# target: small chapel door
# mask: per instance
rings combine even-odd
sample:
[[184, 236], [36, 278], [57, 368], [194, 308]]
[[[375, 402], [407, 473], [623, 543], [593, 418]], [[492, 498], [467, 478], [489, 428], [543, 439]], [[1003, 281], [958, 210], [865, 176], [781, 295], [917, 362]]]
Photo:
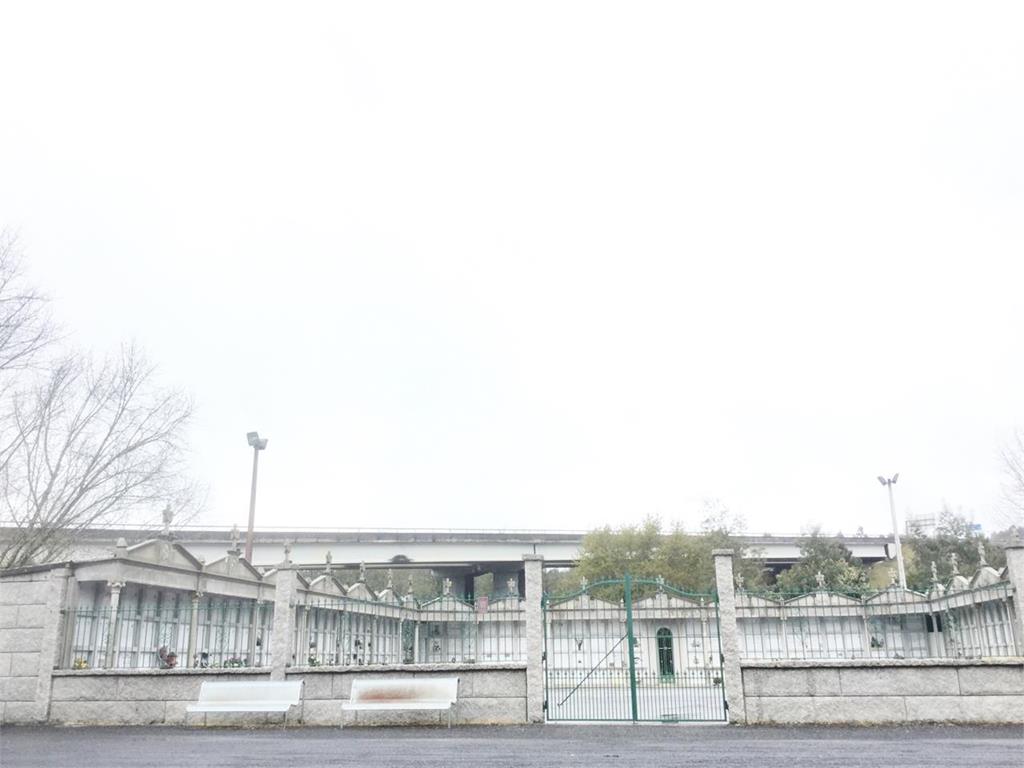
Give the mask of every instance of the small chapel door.
[[656, 632], [658, 665], [660, 677], [663, 679], [671, 679], [675, 677], [674, 668], [674, 662], [673, 639], [671, 630], [666, 627], [662, 627]]

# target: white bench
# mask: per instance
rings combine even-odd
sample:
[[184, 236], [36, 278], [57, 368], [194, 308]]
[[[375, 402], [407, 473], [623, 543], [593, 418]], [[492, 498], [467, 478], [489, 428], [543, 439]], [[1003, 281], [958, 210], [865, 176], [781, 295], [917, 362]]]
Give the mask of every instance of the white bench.
[[349, 702], [342, 702], [342, 709], [351, 711], [366, 710], [384, 711], [389, 710], [448, 710], [448, 727], [451, 728], [452, 710], [457, 701], [459, 677], [448, 678], [356, 679], [352, 681]]
[[300, 704], [303, 684], [303, 680], [289, 681], [202, 682], [198, 702], [187, 707], [187, 712], [279, 712], [286, 713], [290, 707]]

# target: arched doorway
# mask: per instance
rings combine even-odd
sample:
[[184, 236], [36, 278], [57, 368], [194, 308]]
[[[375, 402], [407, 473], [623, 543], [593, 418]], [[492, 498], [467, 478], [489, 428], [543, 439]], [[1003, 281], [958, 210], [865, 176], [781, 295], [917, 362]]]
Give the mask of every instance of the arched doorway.
[[670, 679], [674, 678], [674, 662], [673, 639], [671, 630], [666, 627], [659, 628], [656, 632], [658, 664], [659, 672], [661, 679]]

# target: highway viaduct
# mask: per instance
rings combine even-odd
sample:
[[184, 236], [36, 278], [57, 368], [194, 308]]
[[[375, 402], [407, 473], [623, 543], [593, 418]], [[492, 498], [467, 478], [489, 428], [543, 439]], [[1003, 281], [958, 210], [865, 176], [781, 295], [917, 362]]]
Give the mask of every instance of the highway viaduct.
[[[523, 554], [543, 555], [546, 567], [570, 567], [578, 557], [584, 531], [528, 530], [297, 528], [287, 529], [263, 528], [255, 532], [253, 564], [263, 568], [277, 566], [285, 557], [285, 545], [290, 548], [290, 560], [297, 566], [313, 570], [323, 568], [329, 553], [335, 568], [374, 567], [430, 569], [458, 581], [493, 572], [495, 585], [504, 584], [508, 577], [520, 577]], [[237, 542], [238, 532], [223, 526], [185, 526], [172, 531], [174, 540], [208, 563], [220, 558]], [[745, 535], [738, 536], [746, 545], [744, 556], [762, 558], [770, 569], [779, 571], [798, 561], [803, 535]], [[80, 560], [109, 556], [118, 539], [123, 537], [131, 544], [160, 534], [155, 530], [125, 527], [87, 530], [77, 537], [71, 559]], [[854, 556], [871, 565], [892, 555], [892, 538], [885, 536], [850, 536], [842, 539]]]

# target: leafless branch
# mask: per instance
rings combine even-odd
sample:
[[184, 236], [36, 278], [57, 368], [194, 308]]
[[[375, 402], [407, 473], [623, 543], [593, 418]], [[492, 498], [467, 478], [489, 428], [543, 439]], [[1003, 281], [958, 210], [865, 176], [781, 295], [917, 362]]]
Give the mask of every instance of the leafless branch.
[[1008, 514], [1011, 524], [1024, 528], [1024, 429], [1016, 428], [1009, 441], [1002, 447], [1001, 456], [1004, 473], [1003, 493]]
[[181, 392], [161, 388], [155, 381], [154, 370], [133, 347], [125, 347], [119, 357], [97, 366], [80, 356], [68, 356], [31, 387], [11, 398], [11, 428], [0, 457], [0, 486], [3, 516], [12, 521], [17, 534], [0, 546], [0, 567], [12, 567], [59, 557], [83, 528], [148, 516], [170, 503], [181, 519], [192, 512], [197, 493], [184, 478], [184, 432], [192, 413], [192, 402]]

